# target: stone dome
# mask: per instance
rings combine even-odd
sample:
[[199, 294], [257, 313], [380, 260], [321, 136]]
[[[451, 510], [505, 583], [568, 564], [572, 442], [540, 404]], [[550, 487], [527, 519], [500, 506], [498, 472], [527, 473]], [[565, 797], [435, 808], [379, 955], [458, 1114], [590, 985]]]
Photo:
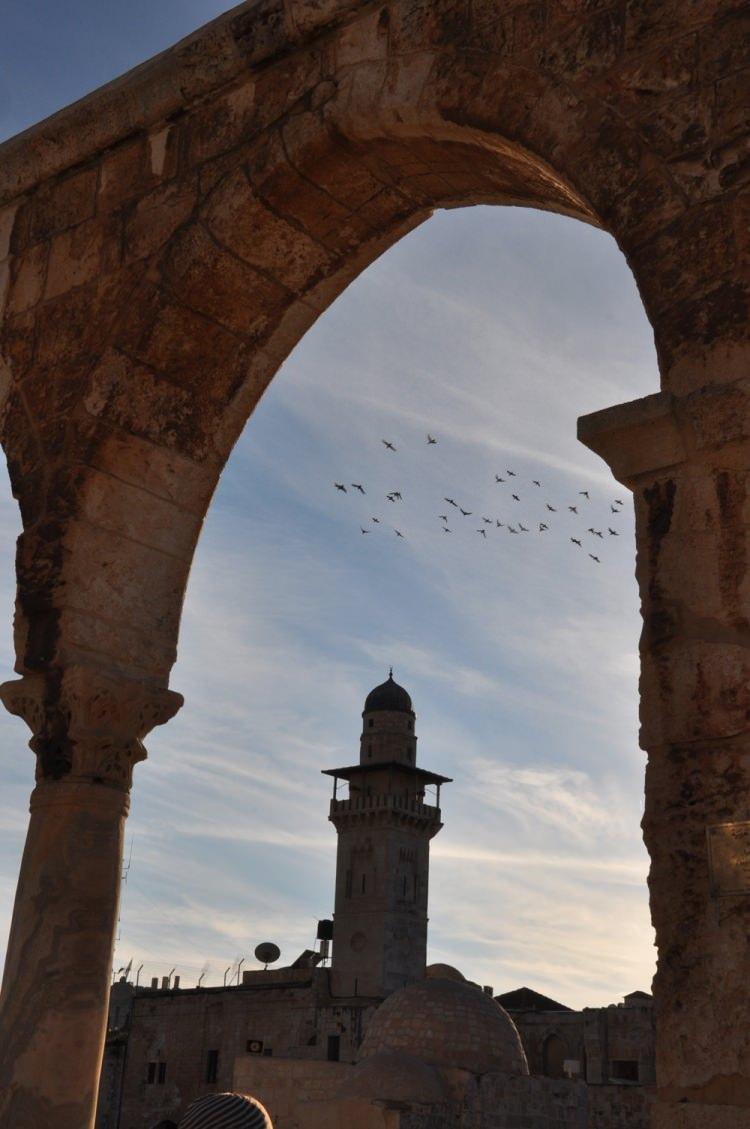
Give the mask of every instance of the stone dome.
[[406, 1053], [434, 1066], [463, 1069], [478, 1075], [491, 1071], [528, 1075], [528, 1067], [518, 1032], [512, 1020], [500, 1005], [477, 987], [450, 979], [429, 978], [415, 983], [393, 993], [379, 1007], [370, 1021], [360, 1051], [360, 1058], [365, 1059], [387, 1051]]
[[411, 699], [407, 691], [393, 680], [392, 669], [387, 681], [373, 689], [368, 695], [365, 702], [364, 713], [379, 711], [413, 712]]
[[200, 1097], [191, 1103], [179, 1125], [179, 1129], [273, 1129], [270, 1117], [260, 1102], [251, 1097], [236, 1093], [216, 1093]]
[[443, 963], [435, 963], [427, 966], [425, 973], [426, 978], [431, 979], [443, 979], [452, 980], [460, 982], [467, 982], [464, 976], [456, 967]]
[[411, 1055], [389, 1051], [384, 1051], [360, 1061], [339, 1089], [336, 1098], [392, 1101], [425, 1104], [440, 1103], [447, 1100], [447, 1090], [444, 1082], [436, 1068]]

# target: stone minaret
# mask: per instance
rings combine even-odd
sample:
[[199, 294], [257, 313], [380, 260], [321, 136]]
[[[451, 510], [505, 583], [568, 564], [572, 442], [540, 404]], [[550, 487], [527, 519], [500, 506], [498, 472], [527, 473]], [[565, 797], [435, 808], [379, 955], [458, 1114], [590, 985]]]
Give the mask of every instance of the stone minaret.
[[[325, 772], [334, 778], [334, 793], [329, 816], [338, 834], [332, 973], [335, 994], [383, 997], [408, 983], [423, 979], [426, 965], [429, 841], [442, 827], [439, 801], [441, 785], [450, 779], [416, 767], [415, 716], [409, 694], [393, 680], [392, 670], [388, 680], [370, 693], [365, 702], [359, 764]], [[348, 783], [348, 798], [339, 797], [340, 781]]]

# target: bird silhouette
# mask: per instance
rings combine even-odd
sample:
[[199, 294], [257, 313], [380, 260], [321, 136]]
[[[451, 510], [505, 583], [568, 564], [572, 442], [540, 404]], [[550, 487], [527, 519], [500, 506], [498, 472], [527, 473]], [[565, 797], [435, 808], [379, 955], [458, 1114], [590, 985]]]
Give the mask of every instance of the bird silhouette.
[[552, 506], [548, 503], [546, 503], [546, 507], [548, 511], [555, 513], [557, 512], [556, 508]]
[[397, 500], [402, 500], [402, 496], [400, 492], [396, 491], [392, 491], [392, 496]]
[[446, 526], [444, 526], [440, 528], [442, 528], [443, 532], [447, 533], [451, 533], [452, 531], [451, 529]]
[[600, 539], [604, 537], [602, 531], [594, 530], [594, 535], [600, 538]]
[[447, 523], [448, 519], [447, 515], [438, 515], [440, 519]]
[[394, 531], [398, 537], [403, 538], [404, 536], [400, 531], [394, 528]]
[[380, 519], [376, 517], [372, 517], [372, 521], [379, 524], [380, 523]]
[[495, 479], [496, 483], [504, 483], [505, 479], [496, 474], [495, 475]]
[[578, 513], [578, 510], [576, 506], [568, 506], [568, 510], [576, 514]]
[[596, 562], [597, 563], [601, 563], [600, 558], [592, 554], [588, 554], [592, 560]]
[[503, 523], [496, 519], [495, 523], [497, 528], [501, 528], [504, 527], [504, 523]]
[[613, 514], [617, 514], [620, 512], [618, 508], [616, 506], [612, 505], [610, 507], [611, 511]]
[[512, 496], [513, 499], [517, 501], [521, 501], [520, 500], [519, 496], [513, 493]]
[[517, 473], [513, 471], [506, 468], [506, 473], [507, 475], [515, 477]]
[[385, 447], [389, 450], [394, 452], [397, 450], [392, 442], [382, 439], [381, 441]]
[[389, 501], [395, 503], [396, 499], [395, 500], [395, 495], [391, 493], [390, 493], [386, 495], [386, 496]]
[[624, 503], [623, 501], [619, 499], [615, 499], [615, 503], [618, 505], [624, 505]]
[[359, 484], [351, 483], [352, 488], [353, 488], [357, 489], [360, 493], [364, 495], [366, 492], [363, 486], [364, 485]]
[[427, 441], [428, 445], [433, 445], [437, 443], [437, 440], [434, 438], [428, 433], [427, 436]]
[[619, 533], [615, 530], [611, 529], [613, 528], [608, 527], [608, 533], [611, 535], [615, 536], [619, 536]]
[[594, 535], [595, 531], [593, 527], [589, 527], [586, 531]]
[[460, 511], [463, 516], [471, 516], [473, 512], [471, 511], [466, 511], [462, 508], [459, 506]]
[[541, 484], [538, 480], [532, 480], [532, 484], [540, 488]]
[[452, 499], [445, 497], [444, 500], [445, 501], [455, 507], [457, 507], [457, 503]]
[[581, 541], [576, 539], [576, 538], [571, 537], [570, 539], [572, 543], [576, 544], [577, 546], [582, 547], [582, 545]]
[[544, 523], [539, 523], [539, 532], [547, 531], [549, 527]]
[[342, 492], [346, 493], [347, 491], [345, 485], [338, 483], [334, 483], [336, 489]]
[[590, 496], [588, 491], [584, 490], [580, 491], [579, 490], [579, 495], [583, 496], [588, 499], [590, 499]]
[[485, 524], [491, 525], [492, 523], [492, 519], [483, 516], [482, 519]]
[[481, 528], [476, 531], [481, 535], [486, 538], [486, 530], [482, 528]]
[[508, 525], [507, 527], [509, 532], [513, 534], [518, 534], [518, 530], [515, 529], [512, 525]]
[[528, 528], [523, 526], [523, 524], [519, 522], [519, 530], [524, 532], [528, 532], [529, 530]]
[[370, 531], [362, 527], [360, 527], [362, 535], [363, 534], [368, 534]]

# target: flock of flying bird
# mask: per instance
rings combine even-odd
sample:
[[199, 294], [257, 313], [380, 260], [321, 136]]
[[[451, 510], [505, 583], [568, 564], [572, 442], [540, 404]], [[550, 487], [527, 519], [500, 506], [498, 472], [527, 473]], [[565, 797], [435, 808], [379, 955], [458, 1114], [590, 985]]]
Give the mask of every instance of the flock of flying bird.
[[[581, 519], [591, 498], [588, 490], [580, 490], [575, 504], [564, 507], [552, 505], [548, 500], [544, 502], [543, 519], [526, 526], [520, 520], [502, 521], [498, 518], [481, 515], [481, 526], [475, 531], [486, 541], [488, 527], [497, 530], [503, 529], [514, 536], [532, 533], [543, 534], [547, 533], [553, 520], [550, 516], [560, 513], [573, 515]], [[619, 536], [619, 532], [610, 524], [622, 512], [623, 500], [616, 498], [609, 504], [610, 514], [609, 521], [601, 530], [589, 525], [585, 533], [602, 541]], [[466, 509], [454, 498], [444, 497], [443, 501], [452, 508], [454, 517], [462, 521], [476, 515], [474, 510]], [[343, 493], [353, 490], [364, 496], [367, 492], [363, 484], [334, 482], [335, 489]], [[569, 536], [569, 541], [575, 546], [586, 551], [593, 562], [600, 564], [602, 559], [595, 553], [588, 551], [588, 544], [584, 546], [582, 533], [579, 537]], [[495, 473], [495, 485], [510, 485], [518, 476], [514, 470], [506, 469], [503, 475]], [[439, 527], [444, 534], [452, 534], [453, 530], [449, 524], [449, 513], [435, 515], [441, 523]], [[385, 494], [386, 500], [395, 505], [403, 501], [402, 493], [397, 489]], [[393, 442], [382, 438], [382, 443], [388, 452], [397, 453], [397, 448]], [[510, 488], [510, 500], [515, 504], [521, 504], [521, 496]], [[428, 433], [425, 440], [429, 446], [436, 445], [437, 439]], [[535, 489], [542, 490], [542, 483], [534, 478], [530, 483]], [[380, 517], [374, 516], [370, 519], [373, 525], [383, 525]], [[393, 526], [393, 531], [399, 539], [406, 537], [402, 531]], [[373, 530], [360, 525], [361, 535], [370, 534]]]

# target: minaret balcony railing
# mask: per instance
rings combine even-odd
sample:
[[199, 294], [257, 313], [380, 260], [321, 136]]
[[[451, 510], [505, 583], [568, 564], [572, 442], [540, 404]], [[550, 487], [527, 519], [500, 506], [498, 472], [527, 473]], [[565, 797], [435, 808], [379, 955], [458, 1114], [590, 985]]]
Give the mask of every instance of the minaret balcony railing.
[[425, 804], [411, 797], [388, 794], [371, 794], [373, 795], [357, 796], [342, 800], [336, 799], [331, 799], [330, 815], [342, 815], [350, 813], [367, 813], [387, 810], [439, 821], [440, 817], [440, 807]]

